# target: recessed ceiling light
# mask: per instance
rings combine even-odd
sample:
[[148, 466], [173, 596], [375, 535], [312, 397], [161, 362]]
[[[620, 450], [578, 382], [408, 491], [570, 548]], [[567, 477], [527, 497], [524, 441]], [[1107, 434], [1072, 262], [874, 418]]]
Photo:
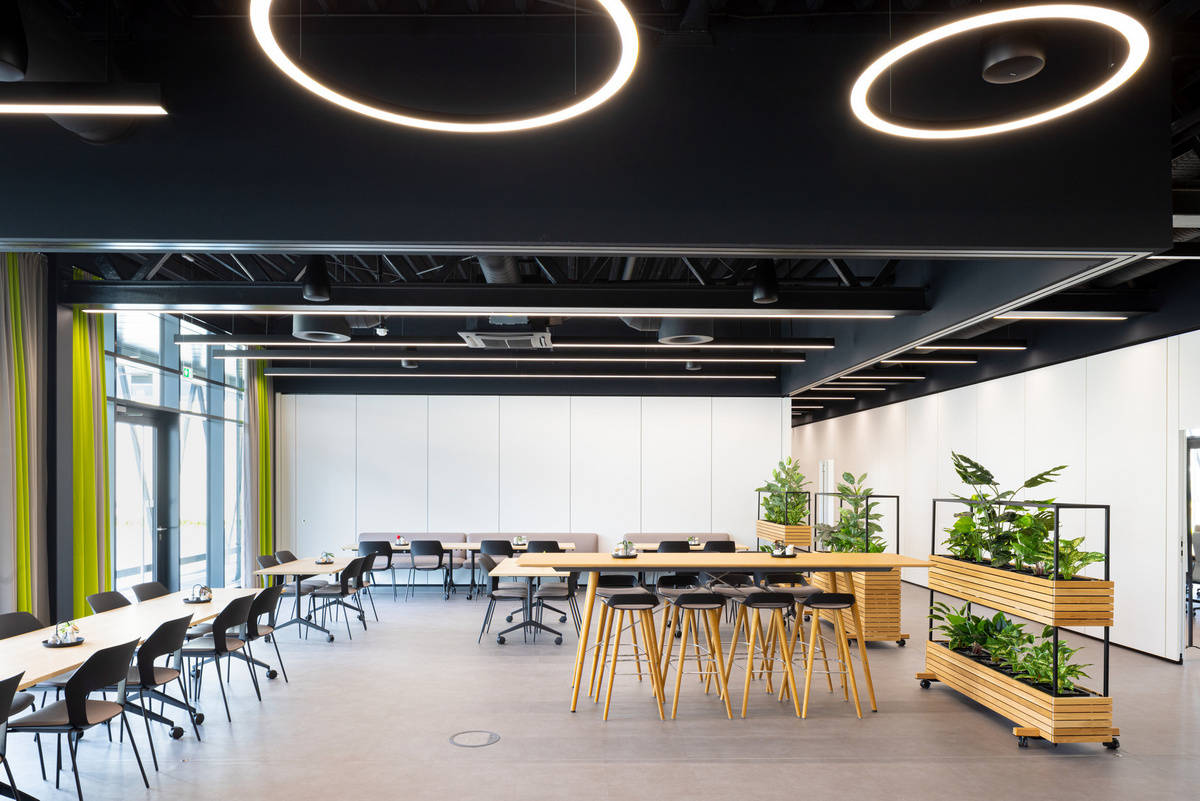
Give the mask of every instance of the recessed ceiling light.
[[858, 391], [887, 391], [888, 387], [852, 384], [834, 383], [827, 383], [820, 386], [821, 390], [826, 388], [835, 389], [840, 389]]
[[778, 311], [759, 309], [716, 309], [694, 310], [656, 309], [604, 309], [565, 307], [531, 307], [491, 309], [471, 306], [454, 309], [443, 307], [348, 307], [318, 309], [303, 305], [285, 308], [247, 308], [239, 304], [219, 305], [132, 303], [112, 303], [106, 308], [81, 309], [85, 314], [108, 314], [136, 311], [197, 314], [206, 313], [228, 316], [290, 316], [294, 314], [351, 316], [380, 314], [391, 317], [513, 317], [644, 318], [671, 317], [727, 319], [860, 319], [894, 320], [895, 314], [872, 312], [821, 312], [802, 310]]
[[499, 133], [532, 129], [555, 124], [590, 111], [613, 97], [629, 79], [636, 64], [639, 45], [636, 25], [628, 9], [618, 0], [596, 0], [615, 25], [620, 41], [620, 57], [614, 70], [606, 82], [592, 94], [561, 108], [539, 115], [486, 122], [470, 122], [424, 117], [411, 113], [401, 113], [365, 103], [340, 93], [316, 80], [284, 53], [272, 31], [270, 17], [273, 0], [252, 0], [249, 13], [253, 33], [264, 53], [291, 80], [324, 100], [354, 112], [385, 122], [426, 130], [457, 133]]
[[798, 405], [794, 404], [792, 407], [793, 410], [800, 409], [805, 410], [809, 410], [822, 409], [826, 407], [817, 405]]
[[[592, 340], [576, 341], [553, 340], [552, 349], [611, 349], [616, 350], [635, 349], [639, 350], [648, 349], [687, 351], [740, 350], [767, 350], [790, 351], [823, 350], [835, 348], [832, 340], [819, 338], [810, 340], [789, 340], [785, 342], [720, 340], [697, 346], [672, 345], [651, 341], [614, 341]], [[216, 347], [255, 346], [289, 347], [300, 344], [294, 338], [262, 335], [241, 336], [231, 335], [175, 335], [174, 343]], [[306, 347], [317, 346], [321, 347], [418, 348], [467, 348], [467, 343], [460, 339], [431, 340], [373, 339], [358, 337], [347, 342], [327, 343], [305, 343]]]
[[994, 319], [998, 320], [1051, 321], [1124, 321], [1129, 318], [1125, 315], [1098, 313], [1046, 312], [1028, 311], [1026, 312], [1012, 312], [995, 315]]
[[852, 401], [857, 399], [850, 396], [809, 396], [805, 395], [796, 399], [803, 401], [813, 400], [814, 401]]
[[902, 374], [869, 374], [858, 376], [846, 376], [842, 378], [852, 380], [924, 380], [925, 376], [920, 375]]
[[[888, 51], [866, 68], [856, 81], [850, 95], [851, 109], [862, 123], [880, 132], [901, 137], [924, 139], [953, 139], [999, 134], [1037, 125], [1067, 115], [1099, 100], [1114, 91], [1135, 74], [1146, 59], [1149, 51], [1149, 37], [1145, 28], [1133, 18], [1115, 10], [1080, 4], [1047, 4], [1006, 9], [968, 17], [936, 28], [907, 41]], [[974, 30], [1020, 22], [1063, 19], [1095, 23], [1111, 29], [1126, 39], [1128, 51], [1124, 61], [1103, 83], [1065, 103], [1037, 113], [996, 123], [952, 128], [923, 128], [898, 124], [882, 118], [871, 109], [868, 96], [874, 83], [889, 70], [916, 52], [946, 39]]]
[[698, 373], [648, 374], [619, 374], [539, 373], [433, 373], [327, 368], [266, 368], [264, 372], [266, 376], [288, 377], [360, 377], [415, 378], [438, 379], [442, 378], [469, 379], [479, 378], [502, 379], [590, 379], [663, 380], [667, 379], [704, 380], [777, 380], [775, 375], [725, 375]]
[[924, 351], [946, 350], [961, 351], [1022, 351], [1027, 350], [1027, 346], [1019, 342], [1000, 342], [950, 341], [940, 342], [936, 341], [922, 345], [915, 346], [913, 350]]
[[976, 364], [977, 360], [973, 359], [957, 358], [908, 357], [901, 356], [892, 358], [882, 359], [879, 363], [886, 364], [926, 364], [945, 365]]
[[790, 357], [760, 358], [738, 357], [692, 357], [622, 356], [604, 357], [556, 355], [548, 352], [543, 355], [526, 355], [515, 352], [444, 356], [418, 355], [411, 353], [363, 354], [296, 351], [277, 352], [261, 350], [231, 350], [212, 352], [214, 358], [227, 360], [258, 361], [398, 361], [414, 358], [424, 362], [545, 362], [568, 363], [662, 363], [681, 364], [685, 363], [790, 364], [805, 363], [803, 358]]

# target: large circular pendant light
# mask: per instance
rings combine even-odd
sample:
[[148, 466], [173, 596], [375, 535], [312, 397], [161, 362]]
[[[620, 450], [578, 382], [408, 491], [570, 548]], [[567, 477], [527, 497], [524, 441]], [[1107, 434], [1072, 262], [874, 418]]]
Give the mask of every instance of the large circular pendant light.
[[389, 123], [428, 130], [457, 133], [498, 133], [525, 130], [552, 125], [586, 113], [612, 98], [630, 78], [636, 64], [638, 53], [638, 39], [636, 25], [630, 13], [620, 0], [596, 0], [611, 19], [619, 35], [621, 51], [618, 63], [606, 82], [592, 94], [561, 108], [534, 116], [486, 121], [456, 121], [420, 116], [416, 113], [391, 110], [368, 104], [345, 95], [316, 80], [284, 53], [274, 35], [270, 21], [273, 0], [251, 0], [249, 15], [253, 33], [263, 51], [278, 68], [293, 81], [324, 100], [360, 114]]
[[[1114, 91], [1136, 73], [1146, 59], [1149, 51], [1149, 37], [1145, 28], [1133, 18], [1115, 10], [1080, 4], [1048, 4], [1014, 8], [972, 16], [934, 29], [907, 41], [887, 52], [870, 65], [857, 79], [851, 91], [850, 104], [854, 114], [866, 125], [881, 132], [897, 136], [922, 139], [950, 139], [976, 137], [1003, 133], [1033, 126], [1067, 115], [1099, 100]], [[873, 85], [886, 71], [917, 51], [966, 32], [1013, 23], [1037, 20], [1070, 20], [1094, 23], [1111, 29], [1127, 40], [1128, 52], [1123, 63], [1101, 84], [1067, 102], [1042, 112], [989, 124], [950, 128], [925, 128], [902, 125], [880, 117], [870, 106], [868, 96]]]

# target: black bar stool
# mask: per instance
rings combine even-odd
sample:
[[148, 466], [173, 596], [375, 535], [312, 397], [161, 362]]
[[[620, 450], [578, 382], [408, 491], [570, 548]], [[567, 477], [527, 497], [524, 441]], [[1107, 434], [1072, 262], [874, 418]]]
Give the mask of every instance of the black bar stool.
[[[681, 646], [676, 666], [676, 673], [671, 712], [672, 720], [676, 717], [690, 633], [694, 632], [695, 639], [693, 643], [699, 678], [705, 686], [705, 695], [710, 691], [712, 679], [716, 677], [720, 696], [724, 702], [728, 718], [732, 719], [731, 702], [726, 684], [722, 647], [719, 636], [720, 614], [726, 600], [719, 594], [709, 591], [692, 590], [665, 596], [672, 610], [672, 619], [682, 618]], [[666, 650], [659, 674], [665, 677], [672, 660], [674, 637], [665, 638]], [[701, 613], [704, 631], [705, 647], [702, 655], [699, 643], [701, 635], [700, 626], [696, 619], [696, 612]]]
[[[666, 720], [663, 709], [665, 696], [658, 664], [659, 653], [655, 641], [653, 612], [659, 603], [658, 597], [649, 591], [644, 590], [640, 592], [616, 594], [602, 599], [602, 603], [609, 611], [606, 621], [603, 654], [601, 664], [601, 675], [608, 659], [609, 637], [614, 619], [617, 629], [608, 676], [608, 684], [605, 701], [603, 719], [608, 720], [611, 698], [617, 663], [621, 660], [620, 652], [621, 638], [628, 613], [631, 630], [641, 625], [644, 646], [641, 650], [645, 656], [660, 719]], [[641, 676], [639, 645], [633, 640], [633, 657], [638, 663], [639, 681]], [[599, 702], [600, 686], [595, 693], [595, 702]]]
[[[790, 690], [796, 715], [801, 716], [792, 662], [793, 657], [783, 619], [783, 613], [792, 608], [794, 602], [791, 594], [764, 590], [750, 590], [737, 600], [739, 606], [728, 660], [726, 664], [726, 685], [735, 660], [739, 636], [744, 632], [747, 645], [744, 691], [740, 717], [746, 718], [751, 679], [755, 671], [756, 645], [762, 658], [762, 666], [758, 672], [766, 671], [766, 689], [767, 693], [773, 692], [772, 681], [776, 647], [781, 652], [786, 682], [784, 689]], [[765, 632], [758, 614], [760, 610], [770, 610], [770, 619]], [[767, 651], [768, 640], [771, 644], [771, 651]]]
[[[806, 607], [812, 614], [807, 655], [803, 710], [800, 714], [802, 718], [806, 718], [813, 668], [813, 662], [817, 639], [820, 637], [820, 621], [822, 612], [827, 612], [832, 614], [839, 660], [843, 668], [842, 681], [844, 695], [847, 695], [846, 678], [848, 677], [858, 718], [862, 719], [862, 712], [853, 665], [850, 658], [849, 645], [841, 614], [842, 610], [849, 609], [856, 603], [854, 595], [847, 593], [832, 593], [822, 592], [808, 599]], [[866, 647], [861, 642], [859, 647]]]

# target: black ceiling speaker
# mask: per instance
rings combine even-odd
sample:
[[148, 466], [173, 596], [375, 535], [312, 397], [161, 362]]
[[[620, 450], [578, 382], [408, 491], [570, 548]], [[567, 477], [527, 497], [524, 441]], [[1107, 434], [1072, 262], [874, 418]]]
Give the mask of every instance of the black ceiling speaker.
[[348, 342], [351, 338], [351, 328], [345, 317], [326, 315], [311, 315], [295, 314], [293, 318], [292, 332], [294, 337], [302, 340], [321, 343], [336, 342]]
[[982, 76], [985, 81], [994, 84], [1014, 84], [1031, 78], [1038, 74], [1045, 66], [1045, 49], [1036, 35], [1015, 33], [998, 36], [985, 43]]
[[754, 277], [752, 295], [752, 300], [758, 304], [770, 304], [778, 302], [778, 283], [774, 263], [770, 261], [757, 263], [754, 269]]
[[28, 45], [18, 6], [17, 0], [0, 0], [0, 81], [11, 82], [24, 80], [28, 67]]
[[712, 318], [664, 318], [658, 333], [658, 341], [663, 344], [682, 345], [690, 345], [703, 344], [713, 341], [714, 324]]
[[303, 289], [303, 297], [306, 301], [315, 302], [329, 302], [331, 298], [331, 291], [328, 270], [325, 257], [321, 255], [314, 255], [309, 257], [305, 270]]

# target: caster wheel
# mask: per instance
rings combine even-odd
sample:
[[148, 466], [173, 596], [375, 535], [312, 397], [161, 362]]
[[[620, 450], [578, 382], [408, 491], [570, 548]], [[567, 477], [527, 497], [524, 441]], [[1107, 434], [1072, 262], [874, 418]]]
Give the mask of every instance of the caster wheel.
[[205, 720], [205, 715], [201, 712], [197, 712], [194, 717], [195, 717], [195, 723], [198, 725], [202, 725]]
[[269, 643], [273, 642], [273, 638], [272, 640], [273, 635], [266, 635], [266, 637], [264, 638], [267, 643]]
[[278, 676], [278, 672], [273, 669], [269, 669], [266, 673], [266, 677], [270, 680], [275, 680]]
[[679, 638], [681, 638], [682, 634], [681, 630], [676, 629], [674, 633], [674, 637], [678, 639]]
[[327, 634], [327, 642], [331, 643], [335, 641], [335, 637], [333, 634], [329, 634], [328, 636]]
[[561, 615], [558, 620], [558, 622], [563, 623], [567, 622], [567, 618], [565, 615]]
[[1027, 736], [1019, 736], [1017, 744], [1019, 748], [1027, 748], [1029, 744], [1029, 740]]
[[557, 636], [554, 641], [555, 646], [556, 645], [561, 645], [562, 643], [562, 638], [561, 636]]
[[923, 689], [929, 689], [931, 686], [931, 681], [927, 679], [922, 679], [920, 682], [920, 687]]
[[1103, 743], [1105, 748], [1111, 750], [1118, 750], [1120, 746], [1119, 741], [1114, 738], [1113, 740]]
[[497, 644], [502, 645], [506, 644], [506, 639], [503, 635], [499, 635], [498, 637], [497, 635]]
[[899, 639], [901, 640], [897, 640], [897, 646], [902, 647], [906, 647], [907, 643], [907, 640], [903, 639]]
[[171, 738], [177, 740], [182, 738], [184, 731], [181, 727], [176, 726], [170, 730], [170, 734]]
[[198, 678], [200, 674], [199, 668], [192, 668], [190, 671], [192, 678]]
[[506, 618], [506, 622], [511, 623], [513, 622], [513, 616], [509, 614]]

